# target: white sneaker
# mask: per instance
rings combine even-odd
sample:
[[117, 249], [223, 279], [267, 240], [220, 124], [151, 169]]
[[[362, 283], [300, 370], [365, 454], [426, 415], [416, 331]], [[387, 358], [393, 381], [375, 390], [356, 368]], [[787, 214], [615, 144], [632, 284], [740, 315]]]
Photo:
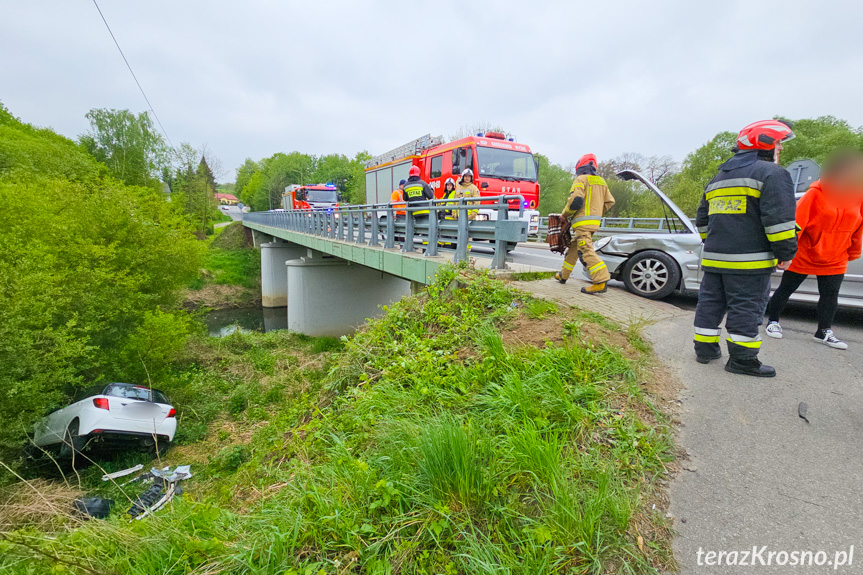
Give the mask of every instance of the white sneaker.
[[828, 329], [824, 331], [825, 338], [814, 337], [815, 341], [819, 342], [828, 346], [835, 349], [845, 350], [849, 347], [846, 343], [836, 338], [832, 331]]
[[770, 322], [765, 329], [766, 335], [773, 338], [780, 339], [783, 337], [782, 328], [778, 322]]

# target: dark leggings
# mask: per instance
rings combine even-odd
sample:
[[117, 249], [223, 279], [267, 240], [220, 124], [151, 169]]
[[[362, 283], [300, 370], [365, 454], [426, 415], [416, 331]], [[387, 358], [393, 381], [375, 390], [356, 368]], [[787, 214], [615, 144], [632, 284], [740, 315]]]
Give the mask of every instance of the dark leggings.
[[[816, 276], [818, 284], [819, 298], [817, 307], [818, 323], [818, 330], [815, 334], [823, 337], [823, 331], [832, 327], [833, 320], [838, 307], [838, 299], [840, 287], [845, 274], [821, 275]], [[768, 321], [778, 321], [781, 313], [790, 297], [800, 286], [808, 276], [790, 271], [784, 271], [782, 277], [780, 285], [771, 298], [767, 307]]]

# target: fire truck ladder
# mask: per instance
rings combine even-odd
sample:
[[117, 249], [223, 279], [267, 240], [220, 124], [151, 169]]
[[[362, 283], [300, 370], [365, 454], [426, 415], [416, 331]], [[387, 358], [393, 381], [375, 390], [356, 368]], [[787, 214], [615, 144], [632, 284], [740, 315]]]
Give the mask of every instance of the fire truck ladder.
[[428, 134], [364, 162], [365, 169], [411, 156], [416, 155], [425, 150], [439, 145], [443, 143], [443, 138], [440, 136], [433, 137]]

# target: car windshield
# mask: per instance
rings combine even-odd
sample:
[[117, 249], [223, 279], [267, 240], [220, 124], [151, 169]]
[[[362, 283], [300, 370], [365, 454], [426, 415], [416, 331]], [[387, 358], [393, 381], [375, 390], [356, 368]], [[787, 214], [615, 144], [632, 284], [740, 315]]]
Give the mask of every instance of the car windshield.
[[335, 203], [338, 199], [337, 190], [317, 190], [309, 189], [307, 192], [307, 201], [312, 202], [328, 202]]
[[146, 387], [120, 383], [113, 383], [108, 386], [102, 394], [105, 395], [123, 398], [145, 401], [153, 401], [157, 403], [168, 404], [167, 398], [161, 391], [155, 390], [151, 390]]
[[536, 181], [536, 167], [531, 153], [477, 146], [477, 150], [480, 176], [519, 180]]

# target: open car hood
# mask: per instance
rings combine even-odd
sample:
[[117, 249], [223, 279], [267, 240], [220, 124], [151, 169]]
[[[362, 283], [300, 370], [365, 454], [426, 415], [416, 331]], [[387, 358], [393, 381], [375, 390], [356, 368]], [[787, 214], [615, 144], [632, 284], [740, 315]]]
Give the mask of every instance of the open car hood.
[[636, 180], [640, 182], [657, 195], [662, 202], [691, 233], [698, 234], [697, 230], [689, 218], [676, 204], [655, 185], [637, 171], [626, 169], [617, 173], [618, 177], [627, 181]]

